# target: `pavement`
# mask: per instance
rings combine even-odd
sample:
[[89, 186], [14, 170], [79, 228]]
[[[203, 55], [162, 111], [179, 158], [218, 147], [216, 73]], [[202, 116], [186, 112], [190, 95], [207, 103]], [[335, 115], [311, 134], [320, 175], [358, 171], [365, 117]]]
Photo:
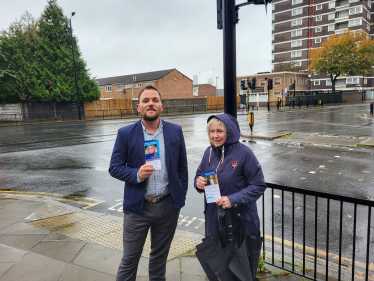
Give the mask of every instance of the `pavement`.
[[[75, 207], [40, 196], [33, 198], [23, 198], [0, 194], [0, 281], [56, 281], [70, 281], [75, 280], [86, 281], [104, 281], [115, 280], [116, 273], [122, 256], [122, 218], [94, 212]], [[194, 247], [201, 242], [202, 236], [177, 230], [168, 257], [166, 279], [174, 281], [190, 281], [208, 280], [199, 262], [194, 254]], [[290, 275], [277, 268], [266, 265], [268, 269], [267, 273], [258, 276], [270, 280], [303, 280], [298, 275]], [[149, 241], [146, 241], [139, 265], [136, 280], [148, 280]]]

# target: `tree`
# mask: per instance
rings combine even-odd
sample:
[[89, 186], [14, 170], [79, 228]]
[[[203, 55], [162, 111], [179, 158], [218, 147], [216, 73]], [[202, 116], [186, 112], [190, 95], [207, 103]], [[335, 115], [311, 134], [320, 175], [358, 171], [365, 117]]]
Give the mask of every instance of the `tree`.
[[0, 99], [4, 102], [17, 102], [31, 99], [33, 95], [37, 95], [44, 90], [40, 84], [39, 39], [36, 34], [37, 25], [35, 19], [27, 12], [22, 15], [20, 19], [13, 22], [9, 27], [7, 31], [3, 30], [0, 35], [0, 48], [2, 55], [0, 59], [2, 65], [6, 65], [6, 71], [7, 75], [0, 77]]
[[[41, 53], [41, 65], [43, 73], [43, 83], [47, 86], [47, 91], [44, 95], [40, 97], [42, 101], [76, 101], [77, 96], [76, 91], [75, 84], [74, 63], [72, 54], [70, 29], [67, 17], [63, 15], [63, 11], [58, 5], [56, 0], [48, 0], [48, 3], [39, 20], [37, 33], [40, 39]], [[78, 84], [79, 88], [80, 100], [97, 100], [100, 96], [100, 92], [97, 84], [89, 75], [86, 63], [83, 59], [77, 43], [77, 39], [73, 37], [74, 42]]]
[[362, 31], [347, 31], [347, 32], [329, 37], [322, 42], [320, 48], [313, 49], [309, 50], [309, 58], [310, 64], [308, 69], [318, 75], [321, 74], [326, 74], [330, 76], [332, 87], [332, 92], [335, 93], [335, 85], [336, 81], [339, 76], [361, 74], [367, 73], [371, 70], [371, 66], [374, 65], [374, 42], [371, 38], [367, 38], [366, 33]]

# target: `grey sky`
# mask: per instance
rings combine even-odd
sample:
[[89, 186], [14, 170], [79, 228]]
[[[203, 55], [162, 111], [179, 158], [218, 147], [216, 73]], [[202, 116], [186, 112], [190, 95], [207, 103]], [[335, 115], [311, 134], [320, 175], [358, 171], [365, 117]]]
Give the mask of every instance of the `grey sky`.
[[[101, 78], [175, 68], [192, 79], [194, 75], [199, 75], [199, 83], [206, 83], [212, 77], [215, 85], [217, 76], [219, 89], [223, 87], [223, 32], [216, 28], [216, 0], [74, 0], [58, 0], [58, 4], [62, 7], [64, 14], [70, 17], [71, 12], [77, 12], [72, 20], [73, 32], [77, 38], [80, 49], [93, 77]], [[266, 15], [264, 5], [249, 5], [239, 9], [239, 23], [236, 27], [237, 45], [237, 75], [249, 75], [258, 72], [271, 70], [271, 5], [268, 6], [268, 14]], [[46, 5], [47, 0], [0, 0], [0, 30], [7, 29], [10, 23], [19, 18], [26, 11], [30, 12], [35, 18], [39, 18]], [[236, 0], [236, 5], [247, 1]]]

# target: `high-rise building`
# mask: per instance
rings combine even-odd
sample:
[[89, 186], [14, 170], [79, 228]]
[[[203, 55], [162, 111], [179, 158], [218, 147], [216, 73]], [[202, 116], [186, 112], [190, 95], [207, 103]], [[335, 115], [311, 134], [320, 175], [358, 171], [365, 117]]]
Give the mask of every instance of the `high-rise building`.
[[[272, 64], [273, 70], [277, 71], [281, 70], [282, 66], [291, 64], [295, 67], [300, 67], [305, 71], [308, 66], [308, 50], [312, 48], [318, 48], [323, 40], [329, 36], [351, 30], [362, 30], [369, 35], [373, 35], [373, 31], [371, 15], [372, 7], [371, 0], [339, 0], [335, 1], [327, 0], [273, 0], [272, 9]], [[363, 87], [372, 89], [373, 84], [372, 73], [367, 77], [357, 74], [356, 76], [344, 77], [339, 77], [336, 82], [336, 90], [357, 90]], [[331, 82], [329, 77], [325, 75], [311, 75], [310, 80], [310, 89], [318, 91], [321, 90], [331, 90]]]

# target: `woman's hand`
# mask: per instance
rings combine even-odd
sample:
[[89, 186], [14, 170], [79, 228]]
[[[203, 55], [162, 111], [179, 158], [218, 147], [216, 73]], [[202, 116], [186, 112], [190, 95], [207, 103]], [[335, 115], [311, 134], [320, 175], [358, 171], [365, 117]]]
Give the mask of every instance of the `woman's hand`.
[[223, 207], [223, 209], [230, 208], [232, 207], [231, 203], [227, 196], [223, 196], [221, 197], [216, 200], [216, 204]]
[[205, 177], [199, 176], [197, 180], [196, 181], [196, 185], [198, 189], [204, 190], [206, 184], [207, 184], [205, 179], [203, 178]]

